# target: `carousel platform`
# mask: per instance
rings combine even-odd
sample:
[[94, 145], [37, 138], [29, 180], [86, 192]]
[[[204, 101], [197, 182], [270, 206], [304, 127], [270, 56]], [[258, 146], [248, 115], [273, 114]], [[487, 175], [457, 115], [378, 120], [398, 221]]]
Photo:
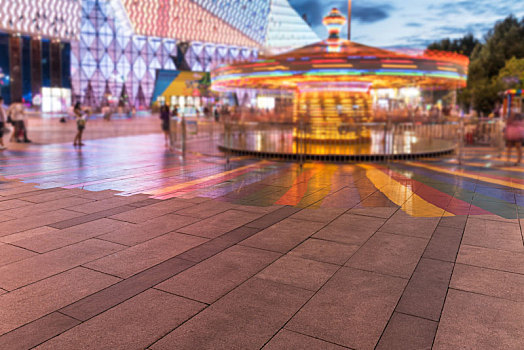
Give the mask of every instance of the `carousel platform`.
[[376, 161], [440, 157], [446, 155], [453, 154], [458, 147], [458, 140], [452, 139], [428, 138], [414, 135], [409, 131], [398, 133], [387, 133], [371, 132], [371, 137], [358, 141], [341, 142], [340, 140], [328, 140], [322, 141], [316, 140], [298, 139], [294, 137], [292, 130], [275, 130], [250, 131], [245, 133], [238, 133], [226, 136], [219, 146], [219, 150], [226, 153], [263, 158], [303, 161], [332, 161], [336, 162], [355, 161]]

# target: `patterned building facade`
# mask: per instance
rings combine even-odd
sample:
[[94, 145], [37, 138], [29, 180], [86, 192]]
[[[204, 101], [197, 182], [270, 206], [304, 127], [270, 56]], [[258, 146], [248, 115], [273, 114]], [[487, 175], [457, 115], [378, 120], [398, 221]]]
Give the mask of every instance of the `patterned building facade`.
[[[10, 79], [7, 83], [13, 99], [31, 101], [41, 86], [45, 86], [47, 74], [55, 75], [48, 86], [71, 88], [73, 100], [94, 106], [104, 105], [109, 97], [117, 99], [125, 95], [127, 103], [137, 106], [148, 106], [151, 102], [157, 70], [184, 70], [207, 72], [217, 65], [238, 60], [251, 60], [256, 58], [262, 50], [282, 50], [312, 43], [319, 39], [297, 13], [291, 8], [286, 0], [62, 0], [0, 0], [0, 37], [0, 46], [4, 40], [10, 53], [8, 62], [0, 62]], [[39, 57], [46, 62], [43, 50], [49, 51], [47, 65], [39, 70], [35, 68], [23, 68], [24, 53], [36, 63]], [[25, 80], [32, 86], [30, 93], [21, 95], [14, 91], [20, 90], [17, 82]], [[2, 72], [0, 72], [0, 83], [3, 95], [6, 86], [2, 84]], [[34, 41], [42, 42], [39, 49]], [[301, 34], [289, 33], [298, 30]], [[24, 51], [24, 44], [29, 48]]]
[[[104, 103], [108, 95], [119, 97], [127, 95], [129, 103], [136, 106], [146, 106], [150, 104], [156, 77], [156, 71], [160, 69], [177, 70], [208, 71], [215, 65], [241, 59], [253, 59], [257, 57], [260, 45], [248, 36], [210, 14], [191, 1], [148, 1], [140, 2], [140, 10], [136, 8], [136, 1], [129, 0], [117, 1], [93, 0], [84, 0], [82, 3], [80, 40], [72, 44], [71, 68], [74, 97], [88, 105], [98, 106]], [[190, 15], [192, 19], [180, 20], [182, 15]], [[204, 39], [208, 38], [206, 42], [194, 40], [191, 38]], [[188, 7], [182, 7], [185, 2]]]

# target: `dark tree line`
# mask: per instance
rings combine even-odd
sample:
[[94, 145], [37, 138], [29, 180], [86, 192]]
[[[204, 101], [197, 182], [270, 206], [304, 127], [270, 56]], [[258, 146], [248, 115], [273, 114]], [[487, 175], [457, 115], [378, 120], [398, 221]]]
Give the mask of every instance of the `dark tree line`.
[[[459, 93], [459, 102], [466, 108], [471, 107], [479, 113], [488, 114], [492, 112], [497, 103], [502, 101], [501, 91], [509, 87], [521, 86], [522, 82], [518, 82], [518, 78], [508, 80], [507, 73], [516, 67], [521, 67], [520, 60], [524, 60], [524, 17], [520, 20], [512, 15], [501, 21], [496, 23], [494, 27], [487, 33], [482, 41], [476, 40], [472, 34], [468, 34], [459, 39], [446, 39], [430, 44], [427, 49], [457, 52], [469, 56], [470, 60], [467, 87]], [[515, 72], [516, 77], [522, 76], [522, 72]]]

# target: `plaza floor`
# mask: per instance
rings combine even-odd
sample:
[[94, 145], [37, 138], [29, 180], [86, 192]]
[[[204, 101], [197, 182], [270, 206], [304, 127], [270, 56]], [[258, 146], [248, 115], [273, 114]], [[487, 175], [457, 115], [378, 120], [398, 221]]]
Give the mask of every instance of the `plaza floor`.
[[469, 148], [461, 166], [453, 159], [361, 164], [293, 163], [233, 157], [228, 164], [216, 149], [217, 134], [195, 135], [174, 151], [165, 150], [161, 134], [90, 139], [81, 151], [68, 143], [13, 145], [0, 155], [0, 349], [296, 349], [521, 349], [524, 336], [524, 255], [522, 228], [524, 213], [524, 167], [507, 166], [494, 149]]

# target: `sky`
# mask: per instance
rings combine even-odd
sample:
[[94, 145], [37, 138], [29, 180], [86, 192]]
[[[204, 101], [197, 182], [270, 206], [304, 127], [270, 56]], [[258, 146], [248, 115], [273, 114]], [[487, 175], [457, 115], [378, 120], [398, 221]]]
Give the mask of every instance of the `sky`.
[[[391, 0], [387, 1], [379, 0], [353, 0], [352, 40], [364, 44], [382, 47], [402, 47], [425, 48], [429, 43], [446, 38], [458, 38], [470, 32], [481, 39], [494, 24], [512, 14], [519, 18], [524, 18], [524, 0]], [[347, 14], [347, 0], [287, 0], [300, 14], [307, 14], [308, 21], [321, 38], [325, 38], [327, 35], [321, 19], [335, 6]], [[348, 29], [343, 29], [346, 34]]]

